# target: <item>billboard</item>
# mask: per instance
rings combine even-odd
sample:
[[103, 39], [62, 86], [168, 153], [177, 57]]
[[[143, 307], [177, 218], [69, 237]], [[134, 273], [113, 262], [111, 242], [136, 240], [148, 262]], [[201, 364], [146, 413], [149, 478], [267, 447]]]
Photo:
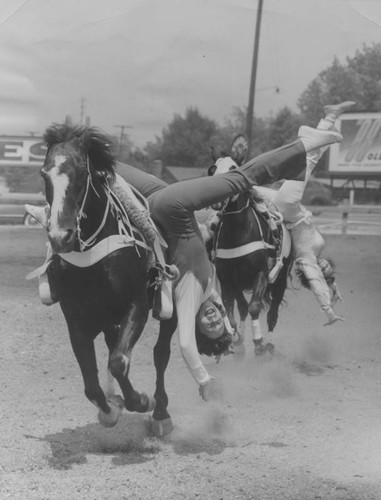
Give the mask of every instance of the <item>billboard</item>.
[[341, 143], [332, 145], [330, 149], [328, 171], [332, 176], [339, 175], [351, 176], [359, 178], [370, 177], [381, 177], [381, 113], [346, 113], [340, 117], [336, 123], [337, 128], [342, 132], [343, 140]]
[[0, 136], [0, 166], [12, 167], [23, 166], [42, 166], [46, 152], [46, 147], [42, 137], [26, 136]]

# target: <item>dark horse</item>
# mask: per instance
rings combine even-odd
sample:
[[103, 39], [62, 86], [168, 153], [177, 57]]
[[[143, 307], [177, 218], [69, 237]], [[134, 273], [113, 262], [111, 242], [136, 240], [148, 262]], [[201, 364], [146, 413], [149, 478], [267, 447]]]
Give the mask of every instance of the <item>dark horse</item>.
[[[164, 389], [164, 373], [168, 359], [161, 360], [161, 343], [171, 337], [176, 325], [175, 318], [162, 322], [158, 345], [155, 349], [155, 363], [158, 376], [155, 400], [135, 390], [129, 379], [131, 353], [145, 326], [150, 307], [147, 289], [147, 273], [150, 248], [145, 243], [141, 233], [130, 225], [129, 235], [125, 225], [121, 235], [123, 212], [117, 198], [113, 194], [109, 184], [115, 173], [115, 164], [108, 139], [95, 128], [77, 127], [67, 123], [49, 127], [44, 136], [47, 146], [47, 154], [41, 173], [44, 180], [49, 211], [46, 230], [54, 253], [52, 262], [47, 271], [52, 289], [57, 297], [67, 323], [72, 347], [82, 373], [87, 398], [99, 408], [99, 421], [106, 426], [114, 426], [124, 405], [128, 411], [148, 412], [154, 409], [153, 418], [154, 433], [161, 434], [170, 432], [172, 425], [166, 409], [168, 402]], [[94, 343], [95, 338], [103, 331], [109, 352], [109, 370], [120, 386], [124, 398], [105, 394], [99, 383]], [[105, 248], [111, 251], [99, 254]], [[165, 331], [170, 332], [166, 338]]]
[[[264, 344], [258, 317], [266, 304], [268, 306], [267, 321], [269, 332], [273, 331], [277, 323], [279, 307], [283, 299], [287, 284], [287, 278], [291, 263], [291, 242], [287, 231], [281, 224], [270, 226], [271, 221], [267, 210], [258, 210], [257, 203], [262, 201], [253, 190], [226, 200], [225, 204], [218, 206], [220, 219], [214, 232], [213, 247], [216, 270], [221, 286], [222, 297], [231, 324], [238, 332], [239, 337], [238, 344], [243, 343], [245, 321], [250, 312], [253, 339], [255, 346], [255, 351], [258, 355], [273, 351], [274, 347], [272, 343]], [[237, 168], [243, 163], [247, 150], [247, 142], [245, 136], [239, 135], [232, 143], [230, 156], [217, 157], [213, 155], [215, 163], [209, 170], [209, 176]], [[275, 280], [270, 283], [269, 274], [276, 260], [278, 246], [283, 246], [286, 256], [282, 256], [283, 264]], [[238, 329], [234, 314], [235, 302], [237, 306], [240, 318], [240, 324]], [[250, 300], [246, 301], [245, 292], [250, 293]]]

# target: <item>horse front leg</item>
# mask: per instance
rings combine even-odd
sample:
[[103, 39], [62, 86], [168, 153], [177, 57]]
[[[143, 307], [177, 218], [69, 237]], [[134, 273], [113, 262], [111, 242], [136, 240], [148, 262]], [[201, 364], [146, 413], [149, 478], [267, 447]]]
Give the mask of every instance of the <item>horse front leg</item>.
[[237, 306], [240, 318], [240, 323], [238, 333], [239, 340], [234, 344], [237, 345], [244, 344], [245, 332], [246, 326], [246, 320], [249, 313], [248, 304], [243, 292], [241, 290], [237, 290], [235, 295], [236, 297]]
[[271, 353], [274, 349], [274, 345], [270, 343], [263, 345], [263, 337], [259, 319], [260, 314], [263, 308], [263, 302], [268, 284], [268, 272], [264, 271], [260, 271], [256, 276], [254, 280], [252, 295], [248, 306], [251, 319], [252, 336], [254, 344], [254, 350], [256, 355], [264, 355], [267, 351]]
[[238, 332], [237, 324], [234, 313], [234, 309], [235, 299], [236, 293], [233, 287], [227, 285], [223, 282], [221, 282], [221, 296], [224, 307], [231, 326], [235, 332]]
[[290, 260], [287, 261], [289, 262], [285, 262], [278, 276], [273, 284], [269, 285], [271, 289], [271, 300], [269, 310], [267, 314], [267, 321], [268, 329], [269, 333], [272, 333], [278, 321], [278, 317], [279, 307], [283, 299], [287, 285], [287, 280], [290, 264]]
[[129, 411], [134, 411], [143, 413], [151, 411], [154, 407], [154, 400], [148, 397], [147, 394], [135, 391], [129, 379], [129, 373], [131, 361], [131, 353], [134, 346], [141, 334], [147, 321], [148, 315], [148, 305], [144, 297], [131, 304], [126, 314], [121, 323], [116, 343], [109, 357], [109, 369], [112, 375], [118, 382], [123, 394], [125, 408]]
[[102, 425], [110, 427], [115, 425], [121, 413], [121, 409], [119, 405], [107, 400], [105, 395], [99, 383], [98, 372], [95, 349], [93, 340], [98, 332], [88, 328], [82, 327], [78, 324], [73, 322], [68, 322], [69, 332], [71, 344], [82, 374], [85, 390], [85, 395], [99, 410], [98, 418]]
[[168, 397], [165, 388], [165, 373], [170, 357], [171, 350], [170, 346], [172, 337], [177, 325], [177, 319], [175, 311], [173, 316], [170, 320], [161, 321], [158, 339], [154, 348], [154, 361], [156, 372], [156, 390], [154, 396], [156, 403], [152, 417], [152, 432], [157, 437], [162, 437], [169, 434], [173, 429], [173, 424], [170, 416], [167, 410], [168, 404]]

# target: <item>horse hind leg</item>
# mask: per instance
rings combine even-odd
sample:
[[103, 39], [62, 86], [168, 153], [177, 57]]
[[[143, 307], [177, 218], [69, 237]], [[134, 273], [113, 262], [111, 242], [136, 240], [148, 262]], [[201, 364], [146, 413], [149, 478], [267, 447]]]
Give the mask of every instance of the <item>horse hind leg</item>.
[[221, 285], [221, 295], [222, 299], [226, 312], [229, 322], [234, 331], [239, 335], [239, 331], [237, 325], [234, 313], [234, 308], [235, 302], [237, 295], [237, 291], [233, 288], [230, 287], [225, 285]]
[[285, 262], [277, 278], [273, 284], [269, 285], [271, 297], [270, 302], [270, 306], [269, 310], [267, 314], [267, 321], [268, 329], [269, 333], [272, 333], [277, 323], [278, 319], [279, 306], [282, 302], [287, 286], [287, 278], [289, 270], [290, 264], [290, 260], [287, 261], [289, 262]]
[[266, 272], [259, 272], [254, 282], [252, 295], [248, 307], [251, 318], [251, 323], [252, 335], [254, 346], [254, 353], [259, 356], [268, 353], [266, 352], [272, 353], [274, 349], [274, 345], [271, 343], [264, 344], [262, 332], [259, 319], [260, 314], [263, 308], [263, 302], [266, 289], [268, 285], [268, 277]]
[[[104, 390], [108, 403], [123, 409], [125, 405], [124, 399], [121, 396], [116, 394], [116, 379], [112, 374], [110, 369], [110, 365], [108, 364], [106, 379], [104, 386]], [[118, 338], [119, 330], [119, 325], [115, 325], [110, 327], [104, 328], [105, 341], [109, 351], [109, 357], [116, 346], [116, 342]], [[103, 417], [99, 417], [100, 422]]]
[[237, 330], [238, 336], [238, 341], [234, 343], [237, 347], [241, 345], [244, 351], [244, 345], [246, 325], [246, 320], [249, 313], [248, 303], [242, 291], [238, 291], [236, 294], [236, 299], [238, 311], [240, 318], [240, 322], [238, 332]]
[[98, 418], [100, 423], [105, 426], [110, 427], [115, 425], [122, 411], [120, 402], [108, 400], [105, 395], [99, 383], [98, 373], [94, 343], [93, 338], [95, 338], [95, 332], [80, 327], [76, 324], [68, 323], [71, 344], [82, 373], [85, 389], [85, 394], [88, 399], [92, 403], [99, 409]]
[[168, 405], [168, 396], [165, 389], [165, 373], [170, 357], [171, 350], [170, 346], [172, 337], [177, 325], [177, 321], [176, 312], [171, 319], [160, 322], [160, 329], [158, 339], [154, 348], [154, 361], [156, 372], [156, 390], [154, 396], [156, 403], [152, 417], [151, 426], [153, 434], [157, 437], [162, 437], [171, 433], [174, 427], [170, 416], [167, 409]]

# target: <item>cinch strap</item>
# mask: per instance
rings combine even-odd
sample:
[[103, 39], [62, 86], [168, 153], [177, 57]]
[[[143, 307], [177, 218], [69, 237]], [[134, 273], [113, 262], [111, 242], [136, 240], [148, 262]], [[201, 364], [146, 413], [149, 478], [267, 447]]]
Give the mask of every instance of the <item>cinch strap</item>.
[[218, 248], [215, 255], [217, 258], [226, 259], [230, 259], [244, 256], [256, 251], [266, 249], [275, 249], [275, 245], [270, 245], [263, 241], [258, 241], [256, 242], [252, 242], [239, 247], [234, 248], [230, 249], [224, 249]]

